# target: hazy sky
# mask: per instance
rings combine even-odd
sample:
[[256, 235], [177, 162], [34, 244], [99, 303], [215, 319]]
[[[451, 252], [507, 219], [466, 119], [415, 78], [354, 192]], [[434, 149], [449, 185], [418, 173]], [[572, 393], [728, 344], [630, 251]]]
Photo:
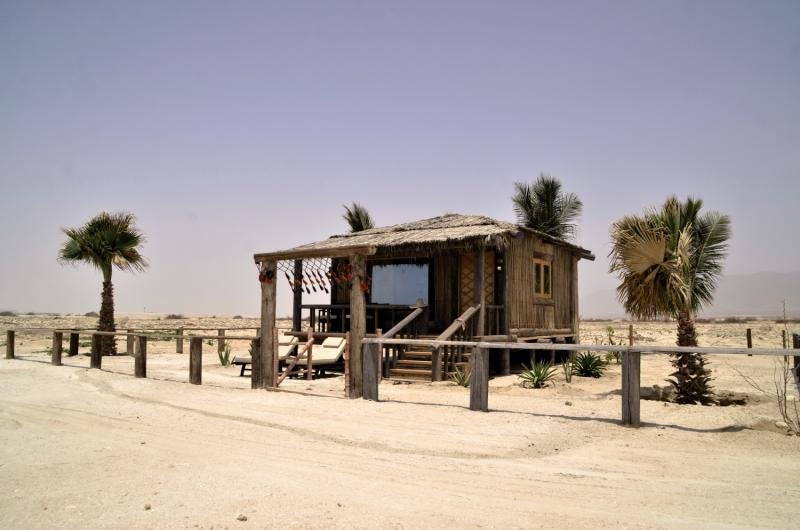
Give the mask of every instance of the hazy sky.
[[[82, 312], [99, 308], [100, 275], [87, 267], [62, 267], [55, 262], [63, 227], [79, 225], [100, 210], [132, 210], [149, 239], [143, 251], [152, 263], [145, 275], [115, 274], [118, 310], [232, 314], [258, 312], [259, 287], [252, 254], [316, 240], [344, 231], [342, 204], [356, 199], [369, 207], [379, 224], [391, 224], [449, 212], [478, 213], [512, 221], [512, 182], [551, 172], [585, 203], [578, 242], [598, 254], [597, 262], [581, 262], [581, 291], [585, 294], [616, 285], [607, 271], [608, 229], [615, 218], [661, 202], [670, 194], [702, 196], [707, 206], [732, 215], [734, 234], [727, 270], [733, 273], [800, 270], [797, 222], [800, 200], [800, 2], [510, 2], [387, 2], [1, 1], [0, 8], [0, 309]], [[289, 313], [286, 288], [278, 311]]]

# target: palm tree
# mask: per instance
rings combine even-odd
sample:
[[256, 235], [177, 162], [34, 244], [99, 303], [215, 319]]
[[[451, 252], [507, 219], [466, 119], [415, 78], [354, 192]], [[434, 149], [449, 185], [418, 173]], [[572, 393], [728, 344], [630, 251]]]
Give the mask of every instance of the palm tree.
[[533, 184], [515, 182], [515, 193], [512, 199], [519, 224], [563, 240], [573, 239], [577, 231], [576, 222], [582, 211], [582, 203], [576, 194], [563, 192], [561, 184], [557, 178], [542, 173]]
[[[683, 203], [673, 196], [668, 199], [660, 209], [650, 209], [643, 214], [623, 217], [612, 225], [611, 234], [612, 242], [610, 272], [617, 274], [621, 281], [617, 289], [618, 297], [627, 312], [637, 318], [670, 317], [677, 319], [677, 346], [698, 346], [694, 319], [700, 309], [711, 302], [727, 253], [731, 230], [729, 217], [714, 211], [701, 214], [702, 200], [689, 198]], [[712, 403], [713, 399], [709, 384], [711, 371], [706, 368], [705, 357], [696, 353], [679, 353], [672, 356], [672, 364], [675, 369], [669, 380], [676, 390], [678, 403]]]
[[[67, 238], [59, 252], [58, 259], [60, 263], [87, 263], [98, 269], [103, 275], [101, 306], [99, 316], [98, 331], [115, 331], [112, 271], [114, 267], [124, 271], [143, 271], [148, 263], [139, 251], [139, 247], [145, 241], [143, 234], [134, 226], [135, 218], [133, 214], [122, 212], [111, 214], [103, 212], [91, 219], [84, 225], [78, 228], [67, 228], [63, 230]], [[116, 354], [116, 343], [113, 336], [104, 336], [101, 342], [101, 354], [107, 355]]]
[[349, 206], [343, 205], [345, 212], [342, 217], [348, 223], [351, 233], [359, 232], [365, 230], [370, 229], [374, 227], [374, 222], [371, 216], [365, 207], [355, 201]]

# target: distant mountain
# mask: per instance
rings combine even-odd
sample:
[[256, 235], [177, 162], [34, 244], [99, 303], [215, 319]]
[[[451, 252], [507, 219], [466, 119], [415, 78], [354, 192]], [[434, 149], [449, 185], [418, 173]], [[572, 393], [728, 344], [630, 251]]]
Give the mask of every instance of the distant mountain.
[[[759, 272], [751, 274], [737, 274], [727, 275], [722, 278], [716, 291], [713, 305], [703, 312], [703, 316], [710, 317], [735, 316], [760, 316], [779, 317], [782, 311], [782, 301], [786, 299], [787, 315], [794, 317], [800, 316], [800, 272], [779, 273], [775, 272]], [[582, 318], [621, 318], [626, 314], [616, 299], [616, 293], [612, 288], [584, 294], [580, 301], [580, 310]]]

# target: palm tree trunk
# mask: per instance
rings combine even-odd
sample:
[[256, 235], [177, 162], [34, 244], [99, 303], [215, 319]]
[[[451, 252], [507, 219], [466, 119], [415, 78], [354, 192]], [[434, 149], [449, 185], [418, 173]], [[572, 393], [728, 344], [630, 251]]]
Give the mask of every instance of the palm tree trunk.
[[[678, 353], [672, 355], [671, 363], [676, 370], [670, 375], [673, 379], [669, 380], [677, 392], [676, 401], [683, 404], [713, 404], [713, 398], [711, 388], [709, 384], [711, 372], [705, 368], [706, 361], [703, 355], [696, 353]], [[677, 345], [685, 347], [698, 346], [697, 338], [693, 316], [689, 311], [683, 310], [678, 313], [677, 324]]]
[[[116, 331], [115, 327], [114, 316], [113, 286], [112, 283], [109, 279], [103, 281], [103, 285], [101, 305], [98, 327], [99, 331]], [[103, 336], [101, 340], [101, 355], [116, 355], [116, 341], [114, 336]]]

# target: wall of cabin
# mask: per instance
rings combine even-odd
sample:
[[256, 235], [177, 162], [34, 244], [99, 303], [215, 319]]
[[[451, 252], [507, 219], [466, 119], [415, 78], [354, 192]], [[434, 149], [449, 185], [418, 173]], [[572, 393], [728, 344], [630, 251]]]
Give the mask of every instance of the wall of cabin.
[[[507, 303], [509, 312], [509, 324], [511, 328], [560, 329], [572, 329], [574, 312], [578, 309], [573, 306], [573, 282], [577, 281], [573, 274], [574, 270], [573, 263], [575, 258], [570, 250], [560, 246], [546, 243], [533, 235], [527, 234], [523, 237], [512, 241], [506, 252], [506, 265], [508, 277]], [[551, 294], [549, 298], [535, 295], [534, 290], [534, 258], [548, 260], [551, 264]]]

